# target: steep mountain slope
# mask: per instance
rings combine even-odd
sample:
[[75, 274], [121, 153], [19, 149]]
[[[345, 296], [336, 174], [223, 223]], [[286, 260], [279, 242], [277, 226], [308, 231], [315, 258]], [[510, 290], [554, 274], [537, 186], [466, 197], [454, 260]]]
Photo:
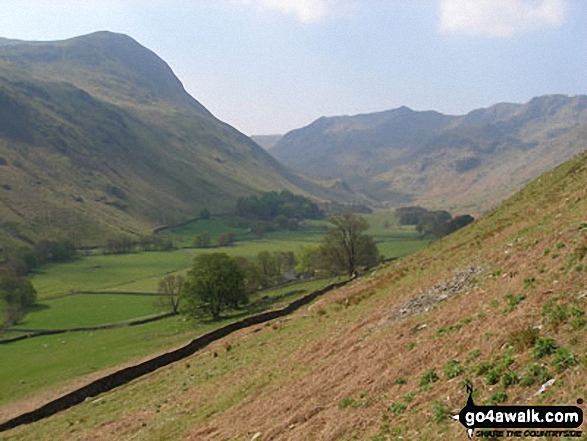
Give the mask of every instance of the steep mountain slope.
[[475, 110], [464, 116], [447, 116], [433, 111], [415, 112], [405, 107], [380, 113], [319, 119], [308, 126], [286, 134], [271, 151], [276, 158], [297, 170], [310, 176], [326, 178], [342, 178], [353, 188], [376, 200], [394, 205], [412, 203], [437, 208], [478, 213], [490, 208], [538, 175], [587, 148], [585, 141], [587, 132], [587, 96], [548, 95], [536, 98], [525, 104], [498, 104], [486, 109]]
[[[575, 405], [585, 394], [587, 371], [587, 320], [587, 152], [538, 178], [491, 213], [415, 255], [389, 264], [341, 289], [331, 292], [294, 316], [233, 334], [190, 358], [46, 420], [7, 432], [11, 439], [134, 439], [247, 440], [256, 439], [305, 440], [390, 439], [394, 440], [467, 439], [463, 426], [447, 417], [458, 412], [466, 403], [465, 380], [473, 384], [476, 403]], [[548, 379], [555, 380], [545, 392], [537, 393]]]
[[47, 236], [70, 235], [81, 244], [92, 244], [112, 235], [145, 232], [156, 225], [172, 223], [195, 216], [204, 207], [216, 212], [229, 210], [239, 196], [276, 189], [286, 189], [327, 198], [335, 194], [285, 168], [247, 137], [216, 118], [186, 92], [167, 64], [152, 52], [127, 36], [104, 32], [63, 41], [50, 43], [5, 41], [0, 46], [0, 233], [5, 239], [31, 241]]
[[258, 144], [262, 147], [267, 150], [271, 150], [281, 139], [283, 135], [254, 135], [250, 137]]

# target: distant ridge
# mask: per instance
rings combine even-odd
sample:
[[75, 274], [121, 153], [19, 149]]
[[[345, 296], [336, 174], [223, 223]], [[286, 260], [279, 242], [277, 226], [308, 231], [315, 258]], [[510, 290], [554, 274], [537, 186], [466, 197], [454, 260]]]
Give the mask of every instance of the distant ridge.
[[478, 109], [461, 116], [444, 115], [435, 111], [414, 111], [406, 107], [375, 113], [350, 116], [323, 117], [304, 127], [287, 133], [270, 151], [275, 157], [296, 170], [309, 176], [331, 179], [343, 179], [353, 189], [373, 200], [392, 205], [419, 204], [458, 211], [482, 212], [492, 207], [533, 178], [587, 148], [587, 96], [546, 95], [534, 98], [525, 104], [500, 103], [488, 108]]

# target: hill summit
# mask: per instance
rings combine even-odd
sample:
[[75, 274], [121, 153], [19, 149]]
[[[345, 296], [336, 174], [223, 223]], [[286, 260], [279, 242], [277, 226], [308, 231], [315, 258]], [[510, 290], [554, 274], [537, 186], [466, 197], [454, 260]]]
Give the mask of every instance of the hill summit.
[[216, 118], [188, 93], [167, 64], [155, 54], [128, 36], [109, 32], [98, 32], [93, 34], [58, 42], [26, 42], [4, 39], [0, 44], [0, 233], [3, 243], [19, 241], [32, 242], [42, 237], [71, 236], [80, 244], [94, 244], [114, 235], [147, 233], [155, 225], [170, 224], [193, 217], [204, 208], [217, 212], [229, 211], [239, 196], [277, 189], [286, 189], [300, 193], [323, 196], [330, 191], [294, 174], [282, 166], [249, 138]]

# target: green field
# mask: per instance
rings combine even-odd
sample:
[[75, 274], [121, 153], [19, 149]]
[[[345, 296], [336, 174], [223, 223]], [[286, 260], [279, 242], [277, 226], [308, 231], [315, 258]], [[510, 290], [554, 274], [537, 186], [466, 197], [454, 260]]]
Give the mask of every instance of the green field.
[[144, 296], [97, 294], [78, 294], [65, 297], [42, 301], [35, 306], [14, 329], [63, 329], [79, 327], [90, 327], [126, 321], [167, 311], [162, 311], [154, 305], [158, 297]]
[[[270, 308], [278, 308], [312, 291], [322, 288], [333, 280], [323, 279], [260, 292], [252, 296], [250, 305], [246, 309], [225, 312], [220, 321], [214, 322], [208, 320], [196, 321], [177, 316], [142, 325], [97, 331], [79, 332], [37, 337], [0, 346], [0, 360], [10, 360], [10, 363], [2, 363], [0, 370], [0, 404], [5, 404], [93, 372], [186, 343], [199, 335], [209, 332], [218, 327]], [[72, 300], [81, 296], [71, 296]], [[76, 308], [71, 308], [70, 313], [74, 312]], [[120, 296], [127, 299], [131, 296]]]
[[[59, 329], [96, 326], [123, 322], [164, 312], [155, 306], [156, 297], [107, 294], [79, 294], [80, 291], [155, 292], [162, 277], [171, 273], [185, 273], [191, 266], [194, 256], [204, 253], [225, 252], [230, 255], [255, 258], [260, 251], [290, 251], [297, 253], [304, 247], [317, 247], [325, 234], [326, 221], [306, 221], [299, 230], [272, 232], [260, 240], [243, 229], [236, 229], [223, 220], [210, 220], [199, 220], [164, 233], [170, 235], [176, 245], [191, 246], [195, 235], [207, 230], [214, 236], [230, 230], [236, 233], [237, 241], [233, 246], [209, 249], [184, 248], [171, 251], [149, 252], [120, 255], [106, 255], [92, 254], [68, 263], [46, 265], [32, 275], [31, 279], [38, 292], [39, 302], [14, 329]], [[246, 310], [228, 311], [219, 322], [185, 320], [181, 315], [142, 325], [89, 332], [78, 332], [41, 337], [0, 345], [0, 359], [11, 360], [0, 367], [0, 404], [7, 405], [11, 402], [63, 384], [78, 377], [180, 345], [219, 326], [266, 309], [281, 306], [307, 293], [325, 286], [330, 280], [318, 280], [257, 293], [251, 297], [251, 301]], [[428, 241], [422, 240], [414, 230], [393, 225], [388, 230], [382, 226], [388, 214], [376, 213], [369, 217], [371, 228], [368, 233], [373, 234], [384, 257], [398, 257], [423, 248]], [[1, 337], [6, 338], [18, 336], [18, 332], [9, 332]]]
[[[157, 276], [161, 278], [167, 273], [188, 268], [193, 260], [193, 253], [188, 250], [177, 250], [169, 252], [162, 252], [140, 253], [121, 255], [93, 255], [66, 263], [46, 265], [34, 273], [31, 279], [38, 293], [39, 299], [44, 299], [71, 293], [72, 291], [113, 290], [122, 285]], [[155, 284], [146, 291], [156, 291], [157, 285]]]

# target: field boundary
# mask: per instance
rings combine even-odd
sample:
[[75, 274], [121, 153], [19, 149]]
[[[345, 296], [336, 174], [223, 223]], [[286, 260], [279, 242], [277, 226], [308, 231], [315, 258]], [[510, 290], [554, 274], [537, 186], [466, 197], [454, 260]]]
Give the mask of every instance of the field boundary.
[[290, 303], [284, 308], [254, 315], [222, 327], [196, 338], [186, 345], [180, 348], [153, 358], [144, 362], [122, 369], [103, 377], [47, 403], [36, 409], [11, 419], [0, 424], [0, 433], [24, 424], [30, 424], [46, 418], [81, 403], [87, 399], [109, 391], [161, 368], [186, 358], [214, 342], [236, 331], [289, 315], [318, 297], [332, 290], [343, 286], [354, 280], [353, 278], [349, 280], [332, 283], [321, 289], [310, 293], [305, 296]]
[[3, 332], [11, 332], [28, 333], [23, 335], [9, 339], [0, 340], [0, 345], [11, 343], [40, 336], [44, 336], [74, 332], [81, 332], [105, 330], [145, 324], [164, 319], [179, 314], [175, 312], [168, 312], [166, 313], [129, 321], [109, 324], [91, 327], [82, 327], [50, 330], [20, 329], [8, 329]]
[[[32, 329], [10, 328], [4, 330], [3, 332], [19, 333], [24, 334], [17, 337], [2, 339], [0, 341], [0, 345], [13, 343], [35, 337], [67, 333], [70, 332], [79, 332], [96, 331], [120, 328], [120, 327], [133, 326], [145, 324], [160, 320], [177, 314], [178, 313], [169, 312], [153, 316], [145, 317], [127, 321], [89, 327], [83, 327], [56, 329]], [[64, 296], [83, 295], [121, 295], [163, 297], [168, 297], [171, 295], [157, 293], [153, 293], [110, 291], [75, 291]], [[313, 281], [318, 281], [326, 278], [315, 278], [311, 280], [294, 280], [258, 291], [254, 294], [260, 294], [264, 292], [295, 286]]]

